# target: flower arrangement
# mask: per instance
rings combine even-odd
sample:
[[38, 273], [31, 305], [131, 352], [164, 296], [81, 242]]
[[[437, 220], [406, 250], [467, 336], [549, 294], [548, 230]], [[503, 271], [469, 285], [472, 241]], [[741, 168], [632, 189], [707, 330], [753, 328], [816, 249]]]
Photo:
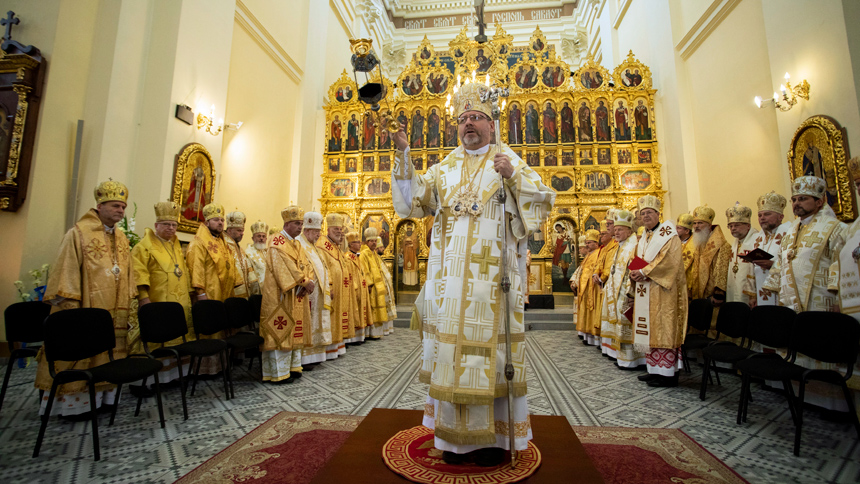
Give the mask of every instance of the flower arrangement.
[[25, 285], [21, 280], [15, 281], [14, 284], [18, 291], [20, 300], [24, 302], [33, 301], [41, 301], [44, 296], [48, 275], [50, 268], [50, 264], [44, 264], [38, 269], [32, 270], [28, 272], [34, 281], [32, 281], [33, 289], [31, 290], [25, 290]]
[[120, 229], [124, 232], [129, 242], [130, 248], [133, 248], [142, 238], [134, 232], [135, 228], [135, 222], [137, 210], [137, 206], [134, 202], [134, 209], [131, 218], [125, 216], [118, 225]]

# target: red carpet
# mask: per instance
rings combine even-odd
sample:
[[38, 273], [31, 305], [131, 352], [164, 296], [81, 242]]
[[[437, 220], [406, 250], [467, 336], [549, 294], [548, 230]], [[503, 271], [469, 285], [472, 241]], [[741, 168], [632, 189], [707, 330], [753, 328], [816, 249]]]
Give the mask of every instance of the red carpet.
[[[351, 416], [282, 412], [225, 449], [179, 480], [178, 483], [275, 483], [308, 484], [339, 449], [361, 421], [363, 417]], [[574, 427], [577, 436], [606, 483], [643, 484], [675, 482], [703, 484], [712, 483], [746, 483], [743, 479], [681, 431], [676, 429], [648, 429], [592, 427]], [[542, 473], [539, 467], [534, 477], [520, 482], [532, 482]], [[381, 458], [381, 446], [375, 453]], [[360, 474], [361, 469], [355, 468], [350, 470]]]

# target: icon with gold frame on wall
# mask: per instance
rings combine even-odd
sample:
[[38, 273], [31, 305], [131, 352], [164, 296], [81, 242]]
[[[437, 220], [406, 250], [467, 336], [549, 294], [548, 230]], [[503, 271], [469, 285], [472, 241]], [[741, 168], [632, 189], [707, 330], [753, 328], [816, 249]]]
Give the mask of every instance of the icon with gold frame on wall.
[[553, 174], [551, 178], [551, 187], [558, 192], [565, 192], [573, 189], [575, 185], [574, 176], [573, 174], [566, 172], [561, 172], [561, 171]]
[[853, 220], [857, 215], [854, 209], [854, 188], [847, 169], [847, 161], [849, 157], [846, 132], [834, 118], [822, 115], [815, 115], [803, 121], [793, 135], [788, 153], [788, 161], [792, 180], [800, 176], [816, 176], [826, 181], [825, 198], [839, 219], [846, 222]]
[[557, 151], [553, 149], [548, 149], [544, 152], [543, 161], [544, 161], [543, 166], [548, 167], [558, 167], [558, 158]]
[[371, 197], [380, 197], [390, 195], [390, 180], [386, 177], [374, 177], [367, 180], [364, 187], [364, 195]]
[[351, 178], [336, 178], [331, 180], [329, 187], [330, 194], [334, 197], [351, 197], [355, 195], [355, 181]]
[[605, 91], [610, 89], [609, 85], [613, 80], [608, 70], [593, 60], [593, 58], [589, 58], [574, 74], [574, 82], [580, 89], [587, 90], [598, 90]]
[[183, 232], [194, 233], [204, 219], [202, 210], [204, 206], [214, 201], [214, 186], [215, 176], [214, 163], [211, 155], [203, 145], [198, 143], [190, 143], [185, 145], [176, 157], [171, 198], [180, 208], [180, 216], [178, 230]]
[[589, 191], [593, 192], [600, 191], [611, 190], [613, 186], [611, 174], [609, 172], [600, 170], [596, 170], [592, 171], [583, 172], [583, 179], [582, 186], [584, 191]]
[[527, 165], [531, 167], [536, 167], [541, 166], [540, 161], [540, 152], [535, 150], [526, 151], [526, 156], [525, 160]]
[[629, 191], [635, 191], [646, 190], [652, 186], [652, 176], [649, 170], [637, 169], [623, 171], [619, 177], [619, 182], [620, 186]]
[[356, 173], [358, 168], [358, 161], [356, 157], [347, 157], [345, 165], [345, 173]]
[[650, 69], [636, 59], [631, 50], [628, 54], [627, 59], [614, 69], [614, 78], [617, 80], [615, 89], [621, 91], [627, 91], [642, 90], [646, 91], [651, 89], [652, 83]]
[[374, 156], [370, 155], [365, 155], [362, 160], [362, 172], [375, 172], [375, 161]]
[[341, 159], [338, 157], [329, 157], [327, 171], [330, 173], [337, 173], [341, 171]]

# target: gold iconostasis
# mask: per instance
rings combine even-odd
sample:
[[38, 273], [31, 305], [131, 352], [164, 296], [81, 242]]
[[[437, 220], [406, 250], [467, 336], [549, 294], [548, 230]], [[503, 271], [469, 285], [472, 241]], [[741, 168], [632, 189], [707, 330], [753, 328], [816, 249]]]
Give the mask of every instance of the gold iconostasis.
[[[626, 60], [611, 72], [589, 59], [573, 74], [537, 27], [526, 47], [512, 47], [513, 38], [497, 24], [495, 35], [484, 45], [468, 39], [465, 29], [449, 44], [448, 52], [437, 52], [426, 37], [395, 82], [383, 78], [387, 93], [380, 106], [391, 109], [398, 121], [405, 125], [413, 166], [422, 173], [458, 146], [456, 119], [448, 115], [444, 103], [458, 81], [469, 79], [510, 88], [500, 122], [501, 138], [559, 194], [548, 222], [528, 240], [532, 256], [529, 278], [531, 294], [571, 292], [567, 282], [577, 265], [577, 237], [588, 228], [597, 228], [609, 208], [633, 208], [637, 199], [647, 193], [663, 198], [654, 108], [654, 91], [649, 68], [629, 53]], [[417, 292], [424, 283], [432, 217], [418, 220], [398, 218], [392, 206], [390, 171], [395, 149], [388, 131], [377, 132], [369, 121], [368, 108], [357, 97], [358, 86], [346, 70], [330, 88], [323, 105], [326, 113], [326, 133], [321, 207], [324, 213], [333, 211], [345, 214], [358, 231], [371, 226], [377, 228], [385, 246], [384, 257], [393, 275], [399, 292]], [[419, 277], [417, 282], [408, 267], [417, 251]]]

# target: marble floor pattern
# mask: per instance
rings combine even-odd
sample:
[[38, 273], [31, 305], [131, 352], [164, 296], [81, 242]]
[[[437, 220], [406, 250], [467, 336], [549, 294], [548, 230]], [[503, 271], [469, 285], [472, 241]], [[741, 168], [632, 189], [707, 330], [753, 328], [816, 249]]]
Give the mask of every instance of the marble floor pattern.
[[[346, 355], [308, 372], [294, 385], [267, 385], [256, 381], [259, 369], [234, 371], [236, 399], [225, 401], [220, 380], [201, 381], [193, 398], [189, 398], [189, 420], [183, 422], [178, 388], [165, 389], [166, 429], [159, 428], [154, 398], [146, 400], [140, 417], [133, 417], [135, 399], [125, 394], [114, 426], [108, 428], [109, 415], [99, 417], [102, 460], [94, 463], [89, 423], [52, 419], [39, 458], [30, 458], [39, 424], [37, 413], [38, 392], [31, 386], [36, 368], [15, 369], [0, 417], [0, 473], [5, 483], [167, 483], [175, 481], [280, 411], [365, 415], [374, 407], [422, 409], [427, 389], [418, 379], [419, 338], [417, 333], [401, 329], [383, 340], [349, 348]], [[721, 386], [710, 385], [706, 402], [698, 399], [701, 368], [693, 364], [693, 374], [683, 374], [679, 388], [651, 388], [635, 379], [641, 372], [620, 371], [594, 347], [585, 347], [571, 331], [528, 331], [528, 400], [532, 414], [565, 415], [572, 425], [679, 428], [752, 483], [860, 483], [860, 443], [850, 424], [826, 421], [817, 412], [805, 411], [802, 457], [792, 456], [793, 428], [787, 407], [781, 395], [754, 387], [748, 422], [738, 427], [735, 421], [740, 379], [724, 374]]]

